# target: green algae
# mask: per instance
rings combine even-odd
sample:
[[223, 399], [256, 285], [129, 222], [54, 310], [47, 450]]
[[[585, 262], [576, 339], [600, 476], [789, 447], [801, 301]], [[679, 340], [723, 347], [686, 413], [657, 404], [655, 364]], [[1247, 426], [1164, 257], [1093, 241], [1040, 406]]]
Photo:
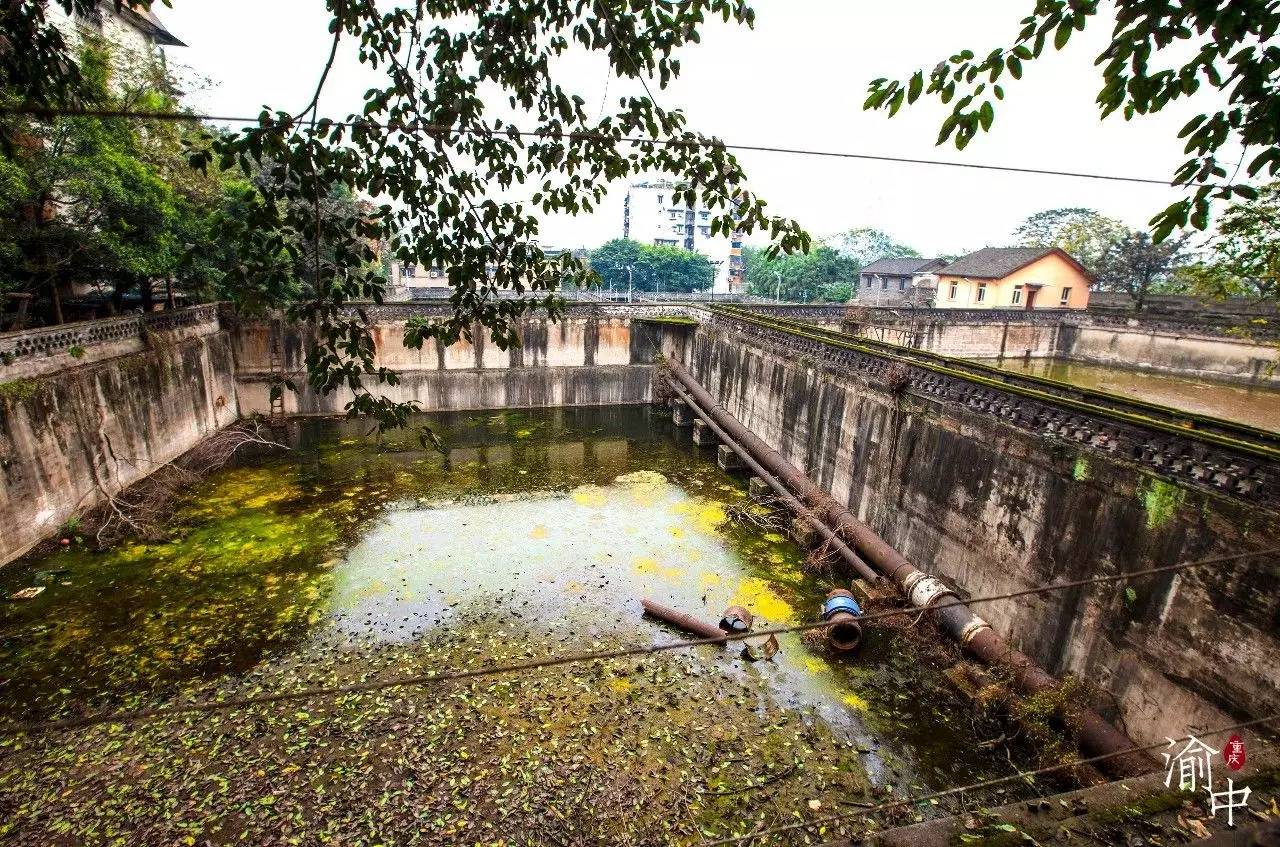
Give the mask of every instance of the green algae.
[[0, 399], [6, 398], [18, 401], [24, 401], [33, 397], [41, 390], [41, 384], [39, 380], [32, 378], [24, 378], [0, 383]]
[[[771, 624], [812, 620], [828, 587], [801, 571], [803, 552], [784, 537], [727, 519], [727, 506], [746, 503], [745, 486], [640, 408], [446, 415], [430, 419], [447, 449], [428, 452], [407, 436], [370, 437], [358, 422], [314, 421], [299, 427], [291, 454], [227, 469], [204, 481], [176, 510], [168, 538], [94, 553], [80, 545], [0, 573], [0, 588], [28, 585], [36, 571], [60, 570], [41, 597], [0, 607], [6, 652], [0, 658], [0, 706], [12, 721], [58, 716], [109, 706], [146, 708], [173, 698], [220, 698], [515, 661], [573, 650], [606, 649], [680, 637], [640, 617], [637, 598], [649, 595], [714, 621], [725, 604], [745, 601]], [[788, 635], [775, 662], [748, 664], [731, 651], [707, 648], [638, 661], [584, 665], [447, 687], [426, 687], [122, 727], [16, 741], [0, 771], [0, 801], [11, 811], [0, 832], [16, 843], [47, 843], [55, 835], [110, 844], [148, 827], [170, 843], [304, 833], [310, 841], [389, 843], [411, 823], [439, 844], [455, 839], [541, 843], [569, 836], [633, 843], [682, 843], [808, 812], [811, 798], [829, 808], [890, 784], [899, 790], [1009, 772], [1003, 752], [979, 753], [964, 709], [905, 641], [872, 628], [856, 661], [832, 659]], [[106, 773], [130, 773], [127, 786], [111, 788]]]
[[1148, 529], [1158, 529], [1164, 526], [1174, 517], [1185, 501], [1186, 491], [1175, 484], [1153, 477], [1147, 477], [1145, 484], [1138, 492], [1146, 514], [1146, 524]]
[[1079, 456], [1075, 461], [1073, 466], [1072, 475], [1073, 480], [1080, 482], [1090, 479], [1090, 466], [1087, 458], [1083, 456]]

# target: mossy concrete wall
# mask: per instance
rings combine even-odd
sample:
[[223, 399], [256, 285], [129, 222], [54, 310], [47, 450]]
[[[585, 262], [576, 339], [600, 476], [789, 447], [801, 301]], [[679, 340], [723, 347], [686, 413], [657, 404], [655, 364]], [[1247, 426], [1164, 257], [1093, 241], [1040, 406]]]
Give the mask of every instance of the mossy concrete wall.
[[[692, 342], [688, 363], [692, 374], [730, 411], [924, 570], [940, 575], [971, 596], [1001, 593], [1090, 576], [1132, 571], [1198, 557], [1276, 545], [1280, 535], [1278, 516], [1226, 497], [1177, 487], [1094, 449], [1028, 434], [957, 404], [899, 394], [723, 331], [702, 327]], [[1052, 672], [1079, 674], [1111, 692], [1128, 729], [1145, 742], [1184, 735], [1195, 727], [1231, 722], [1226, 715], [1262, 715], [1280, 709], [1280, 590], [1274, 560], [1260, 559], [1135, 581], [1131, 597], [1121, 584], [1062, 591], [985, 604], [975, 610]]]
[[[650, 399], [654, 356], [683, 335], [676, 324], [649, 323], [590, 309], [575, 309], [558, 323], [536, 315], [519, 323], [520, 344], [503, 350], [477, 325], [472, 339], [444, 345], [430, 338], [418, 350], [404, 346], [405, 318], [395, 309], [374, 317], [372, 328], [379, 364], [397, 371], [401, 382], [394, 386], [370, 386], [373, 391], [399, 402], [416, 402], [423, 411], [601, 405], [646, 402]], [[353, 395], [345, 388], [322, 397], [305, 387], [305, 358], [312, 341], [304, 329], [277, 321], [239, 321], [233, 331], [241, 412], [269, 413], [272, 371], [293, 376], [303, 391], [284, 393], [284, 409], [288, 414], [342, 414]]]
[[9, 562], [58, 529], [66, 520], [99, 503], [190, 449], [207, 435], [235, 421], [238, 415], [230, 337], [214, 323], [195, 333], [191, 328], [152, 334], [145, 349], [37, 376], [0, 382], [0, 563]]

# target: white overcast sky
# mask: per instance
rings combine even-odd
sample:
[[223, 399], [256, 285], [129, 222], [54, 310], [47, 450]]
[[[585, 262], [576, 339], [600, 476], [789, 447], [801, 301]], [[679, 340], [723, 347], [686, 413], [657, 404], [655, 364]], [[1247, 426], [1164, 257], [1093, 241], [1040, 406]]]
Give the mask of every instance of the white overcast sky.
[[[716, 23], [706, 30], [703, 42], [682, 54], [683, 76], [664, 91], [653, 90], [663, 107], [685, 109], [692, 127], [735, 143], [932, 158], [1167, 179], [1183, 156], [1175, 133], [1198, 108], [1184, 102], [1158, 115], [1126, 122], [1118, 114], [1101, 122], [1094, 100], [1100, 81], [1092, 62], [1110, 35], [1110, 22], [1100, 19], [1061, 52], [1031, 63], [1021, 82], [1008, 82], [992, 133], [979, 137], [963, 152], [933, 144], [945, 108], [926, 101], [889, 118], [883, 112], [862, 112], [868, 81], [879, 76], [900, 77], [966, 47], [980, 54], [1013, 38], [1032, 0], [892, 0], [757, 0], [755, 30]], [[1088, 206], [1138, 227], [1180, 195], [1160, 186], [789, 155], [740, 152], [752, 188], [769, 202], [771, 212], [795, 218], [816, 237], [864, 225], [882, 229], [925, 254], [957, 252], [1008, 243], [1012, 228], [1034, 211], [1063, 206]], [[194, 105], [216, 114], [253, 115], [263, 106], [296, 110], [308, 101], [330, 44], [323, 0], [173, 0], [172, 10], [156, 4], [159, 15], [188, 48], [171, 48], [170, 57], [211, 81], [210, 87], [191, 91]], [[591, 247], [621, 234], [623, 185], [619, 184], [595, 215], [545, 220], [541, 240], [544, 245]], [[337, 117], [357, 110], [371, 77], [352, 57], [339, 64], [322, 100], [322, 113]], [[584, 95], [594, 116], [605, 90], [604, 56], [584, 56], [567, 63], [564, 85]], [[610, 82], [609, 99], [639, 91], [615, 79]]]

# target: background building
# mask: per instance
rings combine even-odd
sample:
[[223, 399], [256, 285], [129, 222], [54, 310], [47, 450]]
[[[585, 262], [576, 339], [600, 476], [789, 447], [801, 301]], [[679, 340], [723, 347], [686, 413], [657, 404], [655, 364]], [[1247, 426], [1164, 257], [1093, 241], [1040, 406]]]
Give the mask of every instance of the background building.
[[1082, 309], [1088, 307], [1091, 279], [1083, 267], [1065, 251], [1055, 248], [1014, 247], [1010, 248], [985, 248], [962, 257], [936, 271], [937, 290], [933, 305], [938, 308], [1047, 309], [1067, 308]]
[[704, 206], [686, 204], [676, 184], [665, 181], [635, 183], [630, 187], [624, 201], [623, 237], [647, 244], [671, 246], [700, 253], [708, 258], [716, 270], [712, 291], [720, 293], [743, 293], [743, 269], [741, 235], [735, 232], [732, 238], [711, 234], [712, 211]]
[[891, 306], [909, 303], [924, 305], [932, 299], [936, 284], [935, 272], [946, 264], [946, 260], [915, 257], [879, 259], [864, 267], [860, 273], [853, 300], [862, 305]]

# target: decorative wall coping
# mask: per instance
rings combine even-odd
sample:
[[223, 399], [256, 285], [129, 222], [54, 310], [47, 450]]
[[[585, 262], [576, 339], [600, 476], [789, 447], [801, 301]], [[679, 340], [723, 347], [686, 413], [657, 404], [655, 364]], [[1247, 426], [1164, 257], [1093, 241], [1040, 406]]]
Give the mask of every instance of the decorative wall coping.
[[1188, 486], [1223, 493], [1278, 512], [1280, 508], [1280, 449], [1195, 431], [1180, 431], [1176, 425], [1036, 392], [978, 382], [969, 377], [802, 335], [717, 312], [711, 316], [710, 324], [745, 338], [752, 344], [788, 356], [805, 356], [842, 374], [851, 374], [884, 391], [899, 390], [927, 400], [958, 405], [1035, 436], [1094, 450]]
[[61, 368], [126, 354], [144, 348], [146, 334], [169, 335], [177, 331], [202, 325], [217, 327], [219, 319], [218, 304], [208, 304], [180, 309], [65, 324], [57, 326], [0, 333], [0, 382], [37, 375]]

